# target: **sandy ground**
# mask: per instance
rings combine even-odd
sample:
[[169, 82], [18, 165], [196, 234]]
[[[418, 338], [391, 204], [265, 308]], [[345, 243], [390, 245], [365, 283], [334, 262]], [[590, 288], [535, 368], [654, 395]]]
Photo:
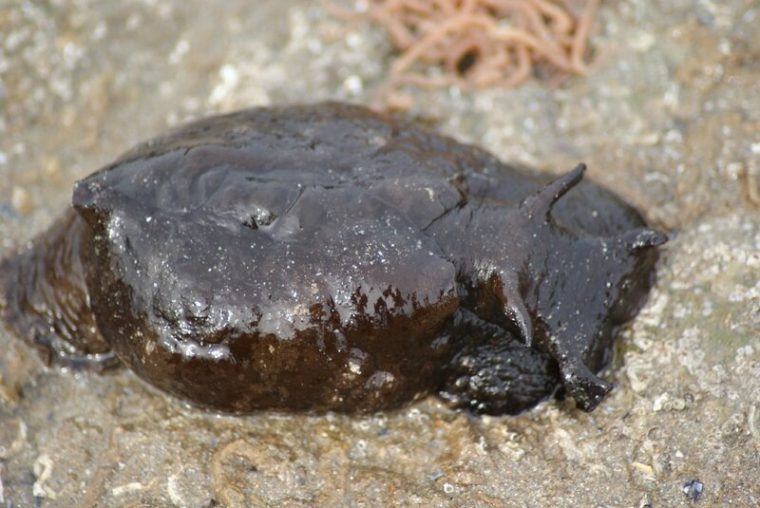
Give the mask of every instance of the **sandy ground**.
[[[434, 398], [395, 412], [367, 417], [260, 414], [244, 418], [219, 416], [191, 409], [152, 390], [124, 370], [102, 375], [43, 368], [33, 352], [0, 327], [0, 506], [415, 506], [757, 506], [760, 502], [760, 84], [760, 3], [756, 0], [606, 1], [593, 42], [598, 52], [591, 74], [552, 90], [537, 82], [515, 91], [418, 93], [413, 112], [457, 138], [481, 144], [505, 159], [530, 165], [541, 171], [560, 171], [584, 159], [590, 166], [590, 176], [618, 190], [672, 236], [659, 267], [660, 278], [647, 306], [622, 337], [616, 364], [607, 375], [618, 386], [596, 411], [587, 415], [562, 402], [551, 401], [520, 417], [480, 418], [450, 411]], [[186, 119], [247, 106], [328, 98], [365, 102], [387, 69], [389, 50], [382, 33], [364, 26], [348, 32], [311, 1], [28, 1], [0, 0], [0, 253], [21, 245], [46, 227], [68, 203], [72, 183], [136, 143]], [[701, 495], [688, 497], [683, 486], [696, 479], [704, 486]]]

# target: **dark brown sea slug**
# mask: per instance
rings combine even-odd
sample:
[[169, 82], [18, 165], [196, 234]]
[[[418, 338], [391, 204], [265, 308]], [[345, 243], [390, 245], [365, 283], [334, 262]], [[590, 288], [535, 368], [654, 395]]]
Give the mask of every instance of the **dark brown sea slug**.
[[666, 237], [648, 228], [635, 210], [599, 185], [582, 181], [584, 165], [552, 181], [505, 165], [483, 150], [356, 106], [331, 104], [253, 109], [199, 120], [139, 146], [76, 184], [71, 209], [26, 250], [6, 259], [0, 267], [4, 317], [14, 331], [38, 347], [52, 362], [103, 365], [117, 358], [150, 384], [201, 406], [238, 413], [263, 409], [364, 412], [393, 408], [436, 391], [454, 406], [487, 413], [515, 413], [562, 389], [583, 409], [592, 410], [612, 387], [594, 374], [608, 363], [617, 329], [637, 313], [653, 281], [657, 249]]

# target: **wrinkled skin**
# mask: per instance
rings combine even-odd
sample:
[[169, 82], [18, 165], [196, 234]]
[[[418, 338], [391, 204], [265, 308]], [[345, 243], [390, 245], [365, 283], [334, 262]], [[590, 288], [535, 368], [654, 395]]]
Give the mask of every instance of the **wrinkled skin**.
[[393, 408], [436, 391], [453, 406], [494, 414], [520, 412], [562, 388], [584, 410], [594, 409], [611, 387], [594, 374], [608, 363], [616, 330], [637, 313], [653, 281], [657, 248], [666, 238], [647, 228], [638, 213], [602, 187], [582, 181], [584, 165], [551, 182], [503, 164], [482, 150], [355, 106], [323, 104], [242, 111], [200, 120], [135, 148], [117, 161], [76, 184], [72, 209], [29, 248], [0, 265], [5, 317], [15, 331], [40, 348], [49, 359], [67, 363], [107, 366], [117, 357], [148, 383], [201, 406], [238, 413], [262, 409], [363, 412]]

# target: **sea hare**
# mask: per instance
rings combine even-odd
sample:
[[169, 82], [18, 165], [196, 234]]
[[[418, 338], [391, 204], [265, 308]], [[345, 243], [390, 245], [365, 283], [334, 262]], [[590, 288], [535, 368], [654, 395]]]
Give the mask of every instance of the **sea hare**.
[[150, 384], [200, 406], [238, 414], [258, 410], [369, 412], [393, 408], [436, 392], [452, 406], [490, 414], [517, 413], [556, 393], [568, 394], [584, 411], [595, 408], [612, 386], [594, 374], [609, 363], [615, 334], [640, 308], [654, 280], [654, 267], [664, 235], [646, 227], [641, 215], [611, 192], [583, 179], [584, 164], [553, 180], [503, 164], [485, 151], [355, 105], [327, 104], [252, 109], [199, 120], [136, 147], [111, 164], [75, 184], [72, 208], [25, 250], [6, 258], [0, 266], [3, 315], [12, 330], [40, 349], [49, 361], [103, 367], [117, 358]]

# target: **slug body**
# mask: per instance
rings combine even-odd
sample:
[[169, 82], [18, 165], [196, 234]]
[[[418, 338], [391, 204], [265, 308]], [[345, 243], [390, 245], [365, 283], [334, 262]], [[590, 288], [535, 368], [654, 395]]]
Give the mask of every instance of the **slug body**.
[[72, 208], [28, 249], [0, 264], [4, 316], [12, 328], [56, 361], [108, 364], [114, 355], [150, 384], [198, 405], [239, 414], [260, 409], [365, 412], [393, 408], [436, 391], [453, 406], [494, 414], [520, 412], [562, 388], [585, 410], [594, 409], [611, 387], [594, 374], [609, 362], [615, 332], [638, 311], [653, 281], [657, 249], [666, 237], [647, 228], [639, 214], [609, 191], [582, 180], [583, 165], [551, 182], [501, 163], [485, 151], [356, 106], [330, 104], [254, 109], [200, 120], [137, 147], [117, 161], [76, 183]]

